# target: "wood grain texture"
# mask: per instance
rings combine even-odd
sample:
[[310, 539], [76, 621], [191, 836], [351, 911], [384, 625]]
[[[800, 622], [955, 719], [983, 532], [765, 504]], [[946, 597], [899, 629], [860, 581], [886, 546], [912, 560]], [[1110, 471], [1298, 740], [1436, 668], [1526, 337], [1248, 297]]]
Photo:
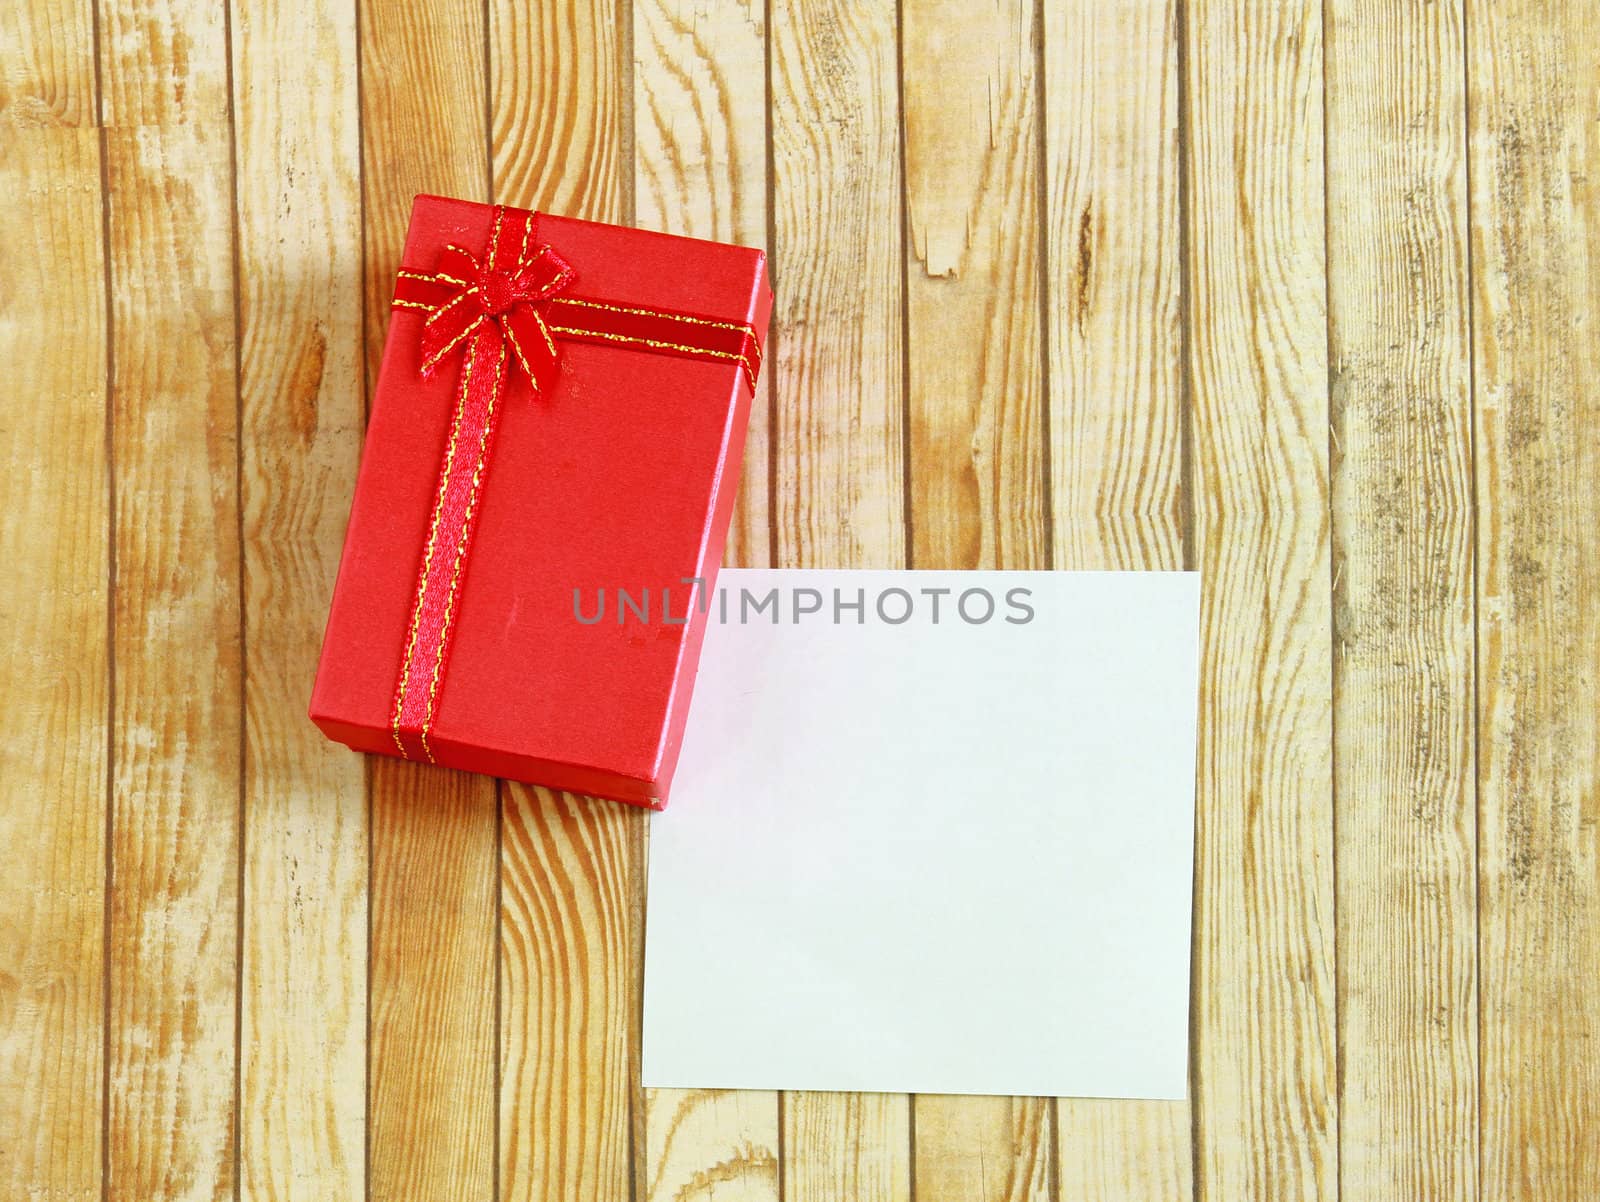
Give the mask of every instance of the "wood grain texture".
[[398, 761], [388, 775], [372, 764], [369, 1009], [368, 1166], [369, 1197], [385, 1202], [488, 1197], [493, 1193], [495, 1113], [494, 1077], [495, 825], [492, 788], [465, 788], [457, 773]]
[[[903, 261], [896, 7], [882, 0], [773, 1], [769, 13], [772, 156], [773, 254], [780, 260], [767, 361], [776, 401], [772, 431], [774, 566], [904, 567], [908, 553], [904, 513]], [[799, 1093], [783, 1096], [781, 1196], [789, 1202], [827, 1202], [843, 1196], [866, 1202], [905, 1202], [910, 1188], [910, 1105], [905, 1096]]]
[[[502, 983], [499, 1110], [499, 1190], [504, 1202], [628, 1197], [635, 1174], [635, 1120], [644, 1117], [637, 1094], [646, 811], [508, 783], [503, 789], [499, 966]], [[622, 121], [632, 93], [623, 48], [627, 8], [612, 0], [572, 0], [531, 8], [511, 0], [490, 4], [491, 150], [495, 201], [600, 221], [622, 222], [630, 185]]]
[[[1170, 570], [1186, 565], [1179, 208], [1176, 6], [1136, 0], [1043, 6], [1046, 339], [1052, 495], [1052, 567], [1067, 570]], [[1156, 1202], [1191, 1198], [1190, 1105], [1186, 1102], [1131, 1102], [1062, 1098], [1056, 1106], [1060, 1198], [1113, 1199], [1129, 1195]]]
[[44, 1202], [84, 1202], [101, 1197], [105, 840], [109, 674], [108, 630], [109, 502], [105, 430], [106, 338], [98, 134], [91, 130], [21, 128], [0, 120], [0, 260], [9, 266], [0, 289], [0, 362], [11, 365], [10, 392], [0, 424], [0, 490], [7, 518], [0, 526], [0, 614], [5, 615], [5, 656], [0, 678], [9, 717], [0, 732], [0, 842], [7, 870], [0, 874], [0, 1087], [0, 1195]]
[[1133, 1198], [1155, 1202], [1192, 1199], [1194, 1193], [1189, 1104], [1158, 1100], [1060, 1099], [1058, 1106], [1058, 1198], [1063, 1202], [1119, 1202]]
[[1326, 55], [1328, 292], [1331, 371], [1335, 778], [1338, 798], [1337, 893], [1341, 1069], [1339, 1161], [1342, 1199], [1477, 1198], [1476, 918], [1471, 437], [1462, 9], [1458, 3], [1417, 6], [1374, 0], [1341, 0], [1329, 7]]
[[639, 874], [643, 811], [509, 783], [504, 788], [504, 835], [500, 871], [502, 934], [500, 951], [504, 1006], [501, 1063], [500, 1189], [502, 1199], [573, 1200], [631, 1196], [633, 1083], [637, 1080]]
[[1317, 4], [1257, 5], [1236, 0], [1206, 0], [1186, 5], [1187, 102], [1183, 135], [1188, 198], [1187, 263], [1195, 545], [1202, 581], [1195, 964], [1193, 1009], [1196, 1190], [1206, 1199], [1324, 1199], [1337, 1193], [1329, 541], [1321, 14]]
[[[1038, 42], [1032, 3], [1002, 3], [976, 10], [955, 0], [905, 0], [901, 7], [906, 246], [906, 389], [913, 568], [1040, 568], [1050, 561], [1045, 519], [1044, 400], [1039, 297]], [[918, 1200], [1019, 1201], [1044, 1198], [1051, 1133], [1049, 1107], [1043, 1100], [927, 1095], [913, 1098], [913, 1165]]]
[[242, 676], [238, 635], [237, 420], [234, 367], [234, 251], [226, 81], [227, 45], [208, 5], [102, 5], [106, 94], [112, 356], [112, 462], [115, 474], [114, 721], [110, 888], [109, 1098], [107, 1172], [110, 1199], [222, 1199], [234, 1190], [234, 1095]]
[[113, 792], [110, 944], [108, 1173], [112, 1198], [219, 1198], [232, 1193], [233, 1166], [240, 772], [240, 672], [233, 321], [227, 128], [209, 123], [172, 128], [112, 129], [107, 136], [113, 299], [113, 455], [116, 471]]
[[494, 194], [497, 201], [576, 217], [616, 222], [624, 218], [625, 186], [630, 183], [624, 122], [631, 102], [624, 43], [630, 9], [627, 0], [557, 0], [532, 6], [516, 0], [489, 0], [489, 67]]
[[91, 127], [98, 123], [93, 31], [93, 0], [19, 0], [0, 9], [0, 125], [21, 129], [47, 127]]
[[824, 1200], [848, 1198], [855, 1202], [911, 1202], [910, 1162], [907, 1147], [910, 1117], [910, 1099], [904, 1095], [799, 1092], [782, 1094], [782, 1152], [780, 1197], [787, 1199]]
[[[296, 1202], [365, 1195], [367, 978], [367, 795], [363, 759], [326, 740], [305, 720], [305, 703], [342, 541], [347, 499], [356, 468], [363, 404], [359, 158], [354, 5], [331, 0], [276, 0], [238, 8], [232, 27], [236, 128], [245, 655], [245, 859], [240, 991], [240, 1198], [248, 1202]], [[318, 46], [315, 70], [303, 70], [307, 45]]]
[[[368, 1086], [368, 1183], [371, 1202], [428, 1202], [493, 1196], [495, 1179], [498, 806], [491, 780], [375, 757], [370, 764], [371, 812]], [[364, 1], [359, 10], [368, 385], [374, 380], [413, 196], [424, 191], [484, 201], [488, 176], [483, 7], [477, 0], [433, 0], [403, 7]]]
[[919, 1095], [914, 1097], [914, 1196], [917, 1202], [1041, 1202], [1053, 1198], [1050, 1168], [1053, 1141], [1052, 1110], [1048, 1099], [1026, 1098]]
[[634, 1192], [638, 1202], [778, 1202], [780, 1180], [778, 1094], [765, 1091], [654, 1089], [646, 1091], [647, 1171]]
[[485, 142], [485, 26], [483, 6], [470, 0], [428, 0], [401, 8], [375, 0], [358, 0], [362, 160], [368, 384], [375, 380], [389, 318], [389, 304], [415, 194], [425, 192], [487, 201], [488, 151]]
[[1049, 419], [1055, 567], [1060, 569], [1171, 570], [1184, 565], [1183, 420], [1179, 205], [1176, 5], [1138, 0], [1076, 0], [1044, 6], [1044, 167], [1046, 183]]
[[1600, 419], [1600, 354], [1593, 331], [1600, 305], [1600, 68], [1576, 7], [1523, 3], [1469, 8], [1468, 33], [1478, 526], [1478, 729], [1482, 1195], [1486, 1199], [1566, 1200], [1600, 1195], [1600, 827], [1596, 772], [1600, 719], [1600, 519], [1600, 452], [1594, 434]]
[[770, 251], [781, 261], [768, 360], [777, 402], [773, 427], [775, 566], [898, 567], [905, 565], [902, 242], [896, 11], [887, 1], [802, 3], [774, 0], [770, 16], [773, 242]]
[[114, 1202], [166, 1198], [195, 1202], [232, 1196], [235, 1172], [236, 1005], [242, 685], [240, 635], [232, 189], [226, 41], [220, 12], [196, 0], [101, 4], [112, 342], [111, 419], [114, 484], [113, 771], [109, 937], [107, 1197]]
[[1045, 520], [1044, 407], [1039, 296], [1038, 43], [1032, 4], [1016, 0], [975, 9], [959, 0], [907, 0], [901, 5], [906, 207], [907, 395], [913, 565], [920, 568], [1040, 568], [1050, 562]]
[[[747, 245], [765, 246], [769, 232], [765, 5], [763, 0], [635, 0], [633, 7], [634, 221], [644, 228]], [[643, 1113], [643, 1162], [635, 1196], [642, 1202], [725, 1198], [737, 1202], [777, 1202], [779, 1132], [776, 1093], [661, 1089], [646, 1091]], [[766, 567], [771, 554], [769, 455], [770, 388], [773, 372], [762, 372], [752, 405], [737, 499], [723, 562], [731, 566]]]
[[102, 122], [109, 127], [164, 127], [219, 124], [225, 129], [230, 119], [230, 99], [227, 83], [229, 55], [226, 33], [226, 8], [191, 0], [94, 0], [98, 21]]
[[[633, 0], [634, 219], [639, 226], [679, 234], [765, 248], [769, 230], [767, 164], [766, 37], [764, 0]], [[751, 411], [736, 507], [724, 553], [724, 564], [746, 567], [768, 566], [771, 552], [769, 458], [770, 372], [760, 375]]]

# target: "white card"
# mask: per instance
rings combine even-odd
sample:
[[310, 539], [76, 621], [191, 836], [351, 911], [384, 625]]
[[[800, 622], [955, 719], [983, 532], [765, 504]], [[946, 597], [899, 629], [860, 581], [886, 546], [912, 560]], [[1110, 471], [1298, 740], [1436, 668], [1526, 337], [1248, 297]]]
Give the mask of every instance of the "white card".
[[651, 818], [642, 1058], [643, 1085], [649, 1086], [1182, 1098], [1186, 1095], [1199, 587], [1195, 573], [935, 572], [722, 570], [669, 807]]

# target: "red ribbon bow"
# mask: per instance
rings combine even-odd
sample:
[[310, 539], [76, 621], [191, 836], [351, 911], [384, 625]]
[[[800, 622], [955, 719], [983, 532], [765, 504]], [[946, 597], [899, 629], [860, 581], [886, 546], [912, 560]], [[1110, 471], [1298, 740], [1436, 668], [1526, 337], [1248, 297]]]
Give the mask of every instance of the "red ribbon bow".
[[577, 273], [556, 251], [535, 239], [536, 213], [496, 206], [490, 242], [482, 260], [457, 245], [446, 246], [431, 273], [401, 269], [393, 302], [396, 309], [427, 312], [420, 337], [422, 375], [431, 377], [445, 360], [464, 347], [460, 381], [428, 531], [423, 544], [413, 614], [400, 667], [392, 713], [392, 734], [400, 756], [435, 761], [429, 739], [445, 674], [457, 602], [496, 428], [508, 357], [526, 373], [536, 394], [546, 391], [559, 377], [561, 339], [604, 343], [644, 351], [737, 363], [753, 392], [760, 363], [760, 344], [750, 324], [570, 295]]
[[483, 264], [462, 248], [451, 244], [441, 253], [431, 279], [404, 272], [396, 295], [414, 295], [424, 287], [447, 292], [425, 321], [421, 342], [423, 375], [431, 375], [445, 357], [487, 322], [494, 324], [538, 392], [551, 383], [559, 366], [559, 354], [544, 313], [550, 299], [573, 284], [573, 269], [548, 245], [537, 246], [530, 258], [520, 257], [508, 267], [496, 267], [492, 257]]

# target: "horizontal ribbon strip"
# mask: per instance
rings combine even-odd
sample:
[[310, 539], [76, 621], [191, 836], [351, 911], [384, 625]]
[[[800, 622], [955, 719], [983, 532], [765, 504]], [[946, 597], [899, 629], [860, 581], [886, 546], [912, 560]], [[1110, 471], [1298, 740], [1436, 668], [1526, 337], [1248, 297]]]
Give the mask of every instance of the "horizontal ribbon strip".
[[761, 346], [749, 323], [569, 294], [577, 273], [551, 246], [536, 242], [536, 213], [496, 206], [489, 244], [482, 260], [453, 244], [439, 254], [434, 271], [400, 270], [392, 306], [426, 313], [420, 340], [422, 375], [430, 378], [447, 359], [463, 356], [460, 380], [420, 565], [411, 619], [398, 675], [391, 717], [393, 741], [400, 756], [436, 762], [429, 740], [447, 668], [455, 616], [508, 373], [520, 367], [540, 395], [553, 384], [560, 369], [560, 341], [577, 341], [738, 364], [752, 392], [761, 366]]

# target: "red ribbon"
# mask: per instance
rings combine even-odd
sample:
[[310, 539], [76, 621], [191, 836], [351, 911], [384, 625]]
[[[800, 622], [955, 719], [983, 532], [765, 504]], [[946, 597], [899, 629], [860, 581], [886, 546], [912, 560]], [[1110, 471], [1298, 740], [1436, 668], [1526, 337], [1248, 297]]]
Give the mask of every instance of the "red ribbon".
[[489, 244], [482, 260], [457, 245], [446, 246], [431, 273], [400, 270], [393, 307], [427, 312], [421, 333], [422, 374], [427, 377], [460, 351], [462, 364], [454, 409], [419, 570], [413, 612], [397, 680], [390, 726], [400, 756], [435, 762], [429, 739], [446, 671], [456, 610], [508, 371], [521, 369], [539, 395], [553, 384], [560, 370], [560, 340], [613, 344], [637, 350], [738, 363], [753, 392], [760, 365], [760, 344], [750, 324], [571, 295], [577, 277], [571, 265], [548, 245], [536, 241], [536, 213], [496, 206]]

